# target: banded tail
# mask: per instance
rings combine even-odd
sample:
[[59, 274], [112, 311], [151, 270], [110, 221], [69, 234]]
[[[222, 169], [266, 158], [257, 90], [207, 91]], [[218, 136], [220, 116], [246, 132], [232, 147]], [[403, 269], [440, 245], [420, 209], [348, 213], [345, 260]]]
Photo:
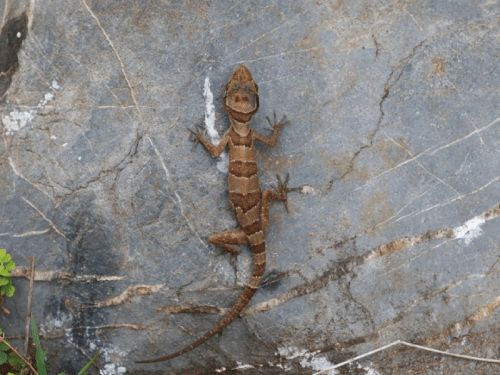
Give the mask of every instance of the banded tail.
[[[200, 338], [181, 350], [167, 356], [150, 360], [137, 361], [134, 363], [152, 363], [166, 361], [184, 354], [197, 347], [202, 344], [216, 334], [220, 332], [237, 318], [259, 287], [265, 268], [265, 243], [263, 242], [255, 246], [251, 245], [252, 250], [254, 253], [254, 264], [251, 279], [249, 283], [229, 314], [217, 325]], [[255, 250], [261, 251], [260, 253], [255, 253]], [[263, 248], [264, 252], [259, 249]]]

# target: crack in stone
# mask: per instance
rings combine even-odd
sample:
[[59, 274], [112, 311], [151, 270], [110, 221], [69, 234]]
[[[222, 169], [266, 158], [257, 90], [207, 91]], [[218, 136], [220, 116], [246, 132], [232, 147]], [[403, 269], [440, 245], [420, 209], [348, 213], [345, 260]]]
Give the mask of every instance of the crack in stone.
[[[410, 54], [399, 62], [396, 66], [392, 68], [390, 73], [384, 85], [384, 93], [379, 103], [380, 115], [375, 129], [369, 136], [369, 143], [362, 146], [355, 152], [351, 160], [347, 169], [340, 177], [330, 180], [326, 190], [326, 191], [330, 191], [336, 181], [343, 180], [346, 176], [354, 171], [354, 165], [356, 160], [363, 150], [367, 148], [372, 148], [375, 136], [379, 132], [385, 113], [383, 109], [383, 104], [388, 97], [391, 89], [398, 83], [404, 72], [404, 68], [408, 65], [409, 61], [415, 56], [417, 49], [421, 47], [425, 42], [425, 39], [413, 48]], [[394, 75], [398, 70], [399, 73], [391, 84]], [[377, 53], [378, 51], [378, 43], [377, 45]]]
[[46, 221], [50, 224], [49, 225], [53, 230], [67, 241], [69, 241], [67, 237], [58, 229], [53, 221], [48, 218], [32, 203], [28, 200], [26, 198], [22, 197], [22, 199]]
[[[334, 262], [332, 266], [325, 270], [322, 275], [313, 280], [304, 283], [291, 289], [279, 296], [270, 300], [259, 303], [249, 307], [242, 312], [240, 316], [249, 316], [269, 310], [279, 306], [295, 298], [314, 293], [327, 286], [331, 282], [351, 273], [355, 268], [382, 256], [392, 253], [408, 246], [414, 246], [422, 243], [444, 238], [453, 238], [455, 234], [453, 229], [438, 229], [434, 230], [430, 230], [422, 234], [401, 238], [375, 248], [371, 251], [361, 255], [348, 257], [342, 260]], [[195, 305], [181, 305], [162, 308], [160, 310], [172, 313], [190, 312], [195, 313], [222, 314], [226, 313], [228, 309], [205, 305], [193, 306]], [[377, 338], [378, 334], [374, 333], [362, 338], [356, 338], [344, 343], [338, 343], [336, 348], [351, 346]], [[500, 217], [500, 204], [488, 210], [477, 216], [487, 221]], [[420, 302], [432, 297], [449, 289], [456, 285], [451, 285], [441, 290], [422, 297], [418, 301]], [[348, 242], [356, 238], [356, 236], [336, 243], [328, 248], [338, 248], [343, 246]], [[395, 323], [400, 320], [415, 306], [413, 305], [404, 310], [403, 315], [394, 318], [391, 322]], [[495, 307], [500, 306], [500, 297], [498, 297], [498, 303]]]
[[[43, 281], [47, 282], [56, 281], [90, 282], [97, 282], [120, 281], [124, 279], [124, 277], [117, 276], [89, 275], [75, 275], [69, 272], [64, 271], [60, 270], [35, 270], [35, 281]], [[16, 266], [16, 268], [11, 271], [11, 277], [20, 277], [30, 279], [31, 271], [30, 267]]]
[[125, 302], [130, 300], [133, 296], [150, 295], [158, 292], [163, 289], [167, 290], [170, 288], [164, 288], [164, 284], [160, 284], [156, 285], [142, 285], [130, 286], [125, 289], [121, 294], [117, 296], [104, 301], [99, 302], [86, 306], [82, 306], [85, 308], [98, 308], [114, 306], [122, 304]]

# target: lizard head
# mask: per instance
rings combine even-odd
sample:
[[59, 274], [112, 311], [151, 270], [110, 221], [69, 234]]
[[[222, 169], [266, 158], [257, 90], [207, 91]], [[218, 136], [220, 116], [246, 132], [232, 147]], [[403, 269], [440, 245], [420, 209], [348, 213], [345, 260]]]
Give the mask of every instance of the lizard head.
[[257, 111], [259, 107], [258, 87], [253, 78], [249, 70], [245, 66], [241, 65], [235, 71], [226, 87], [226, 90], [224, 98], [224, 107], [229, 116], [239, 122], [249, 122], [252, 117]]

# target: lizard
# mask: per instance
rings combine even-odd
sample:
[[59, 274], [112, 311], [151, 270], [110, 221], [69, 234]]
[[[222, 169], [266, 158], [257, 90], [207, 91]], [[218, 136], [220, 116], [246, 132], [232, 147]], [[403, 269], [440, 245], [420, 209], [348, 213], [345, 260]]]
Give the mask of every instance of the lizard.
[[224, 99], [224, 107], [229, 117], [231, 125], [217, 146], [211, 143], [200, 129], [191, 130], [190, 139], [195, 142], [193, 148], [200, 142], [215, 157], [219, 157], [227, 145], [229, 149], [229, 162], [228, 173], [229, 199], [234, 211], [239, 227], [219, 234], [210, 236], [209, 242], [235, 255], [240, 253], [236, 245], [241, 244], [249, 245], [253, 253], [253, 268], [250, 281], [229, 313], [224, 317], [220, 323], [207, 332], [200, 338], [184, 348], [172, 354], [157, 359], [137, 361], [134, 363], [151, 363], [165, 361], [184, 354], [202, 344], [216, 334], [220, 332], [236, 319], [248, 303], [259, 287], [264, 274], [266, 262], [265, 237], [269, 220], [270, 201], [283, 201], [287, 210], [287, 193], [299, 188], [288, 188], [289, 174], [283, 183], [277, 174], [278, 186], [271, 190], [261, 191], [259, 181], [256, 160], [255, 141], [259, 141], [271, 147], [276, 145], [283, 127], [289, 123], [285, 115], [278, 124], [274, 112], [274, 125], [267, 116], [273, 135], [269, 138], [250, 127], [250, 121], [259, 108], [258, 88], [249, 70], [241, 64], [234, 72], [226, 88]]

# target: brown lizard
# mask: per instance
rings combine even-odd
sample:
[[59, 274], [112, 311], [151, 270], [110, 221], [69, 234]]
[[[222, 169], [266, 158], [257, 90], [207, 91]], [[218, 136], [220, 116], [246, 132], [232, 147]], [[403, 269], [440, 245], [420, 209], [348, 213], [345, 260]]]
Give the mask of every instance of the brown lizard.
[[248, 69], [244, 66], [239, 66], [235, 71], [226, 87], [224, 99], [224, 107], [229, 116], [231, 123], [230, 129], [225, 133], [217, 147], [206, 139], [202, 131], [191, 131], [191, 138], [196, 144], [200, 141], [214, 157], [218, 157], [227, 145], [229, 149], [229, 169], [228, 173], [229, 191], [229, 198], [234, 210], [239, 227], [210, 237], [208, 241], [234, 254], [239, 254], [236, 244], [247, 244], [252, 248], [254, 265], [250, 281], [242, 294], [228, 315], [217, 325], [200, 338], [181, 350], [167, 356], [150, 360], [137, 361], [136, 363], [150, 363], [168, 360], [186, 353], [196, 347], [200, 345], [229, 325], [242, 311], [259, 287], [264, 273], [266, 260], [265, 247], [265, 235], [268, 225], [270, 200], [287, 202], [287, 193], [295, 189], [287, 188], [289, 175], [283, 184], [278, 176], [278, 187], [273, 191], [267, 190], [261, 191], [257, 171], [255, 144], [255, 139], [271, 147], [276, 145], [283, 127], [288, 123], [285, 116], [278, 124], [274, 113], [274, 124], [267, 118], [272, 128], [273, 135], [269, 138], [250, 128], [249, 124], [252, 117], [257, 111], [259, 107], [258, 87]]

